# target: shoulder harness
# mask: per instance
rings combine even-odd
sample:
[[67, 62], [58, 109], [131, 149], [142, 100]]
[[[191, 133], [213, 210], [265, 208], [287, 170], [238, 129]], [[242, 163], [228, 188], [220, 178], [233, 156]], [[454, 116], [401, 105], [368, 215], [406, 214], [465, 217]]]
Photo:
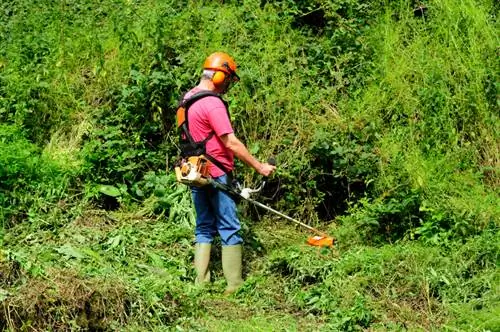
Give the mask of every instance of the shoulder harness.
[[213, 130], [206, 138], [200, 141], [196, 142], [191, 135], [189, 131], [188, 114], [189, 108], [197, 101], [205, 97], [212, 96], [219, 98], [224, 104], [229, 118], [228, 104], [223, 100], [219, 94], [211, 91], [201, 91], [186, 99], [182, 96], [177, 109], [177, 127], [180, 131], [180, 136], [179, 140], [181, 153], [181, 157], [185, 158], [193, 156], [198, 156], [203, 155], [211, 162], [225, 173], [230, 175], [230, 172], [216, 159], [212, 156], [206, 153], [206, 143], [216, 134]]

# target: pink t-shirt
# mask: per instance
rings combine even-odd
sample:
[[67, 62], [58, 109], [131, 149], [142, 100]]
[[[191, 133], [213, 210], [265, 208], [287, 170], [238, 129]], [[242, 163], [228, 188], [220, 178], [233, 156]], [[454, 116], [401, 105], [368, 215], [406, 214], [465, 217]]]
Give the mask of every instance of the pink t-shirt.
[[[221, 135], [234, 133], [224, 104], [219, 98], [212, 96], [207, 96], [194, 102], [189, 109], [188, 114], [188, 119], [189, 131], [194, 140], [198, 142], [207, 138], [212, 132], [216, 132], [211, 139], [206, 143], [206, 152], [218, 161], [229, 171], [233, 170], [234, 161], [234, 157], [232, 152], [226, 148], [220, 138]], [[217, 178], [225, 173], [216, 166], [212, 164], [210, 168], [210, 175]], [[187, 93], [183, 98], [186, 99], [202, 90], [198, 88], [194, 88]]]

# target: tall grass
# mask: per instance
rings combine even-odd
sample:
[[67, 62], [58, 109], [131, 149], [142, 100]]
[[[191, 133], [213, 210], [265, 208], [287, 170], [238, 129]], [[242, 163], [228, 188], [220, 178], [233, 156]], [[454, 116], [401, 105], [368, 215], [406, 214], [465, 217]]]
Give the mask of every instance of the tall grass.
[[496, 23], [490, 13], [491, 3], [436, 1], [428, 4], [427, 16], [417, 17], [413, 15], [411, 7], [402, 3], [398, 11], [391, 8], [382, 15], [369, 37], [375, 49], [373, 80], [359, 98], [350, 100], [344, 108], [352, 110], [353, 118], [365, 117], [372, 118], [379, 124], [380, 177], [373, 183], [380, 198], [379, 203], [400, 190], [417, 194], [419, 207], [413, 213], [423, 221], [424, 228], [419, 231], [431, 235], [438, 231], [456, 233], [461, 236], [476, 232], [488, 227], [497, 227], [498, 209], [497, 189], [498, 175], [498, 119], [495, 81], [499, 79], [495, 57], [498, 36], [495, 30]]

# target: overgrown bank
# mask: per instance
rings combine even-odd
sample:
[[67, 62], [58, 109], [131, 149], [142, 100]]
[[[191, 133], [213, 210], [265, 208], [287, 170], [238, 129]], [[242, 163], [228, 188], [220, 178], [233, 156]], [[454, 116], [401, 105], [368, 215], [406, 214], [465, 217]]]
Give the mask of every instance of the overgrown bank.
[[[22, 1], [2, 4], [0, 35], [0, 215], [3, 223], [0, 257], [2, 316], [0, 326], [8, 328], [109, 329], [120, 327], [155, 329], [173, 327], [208, 329], [245, 325], [249, 315], [256, 317], [250, 326], [314, 330], [317, 326], [340, 329], [430, 329], [493, 330], [498, 324], [498, 175], [499, 153], [497, 30], [497, 5], [491, 1], [432, 1], [418, 15], [406, 1], [375, 6], [369, 1], [265, 1], [246, 1], [212, 4], [161, 2], [64, 2], [57, 6]], [[188, 286], [192, 282], [191, 251], [193, 217], [185, 188], [178, 188], [164, 172], [166, 159], [171, 166], [176, 150], [172, 122], [177, 95], [196, 82], [200, 62], [210, 51], [221, 49], [231, 52], [241, 65], [242, 82], [228, 96], [236, 129], [260, 158], [277, 155], [279, 170], [262, 200], [289, 214], [330, 230], [339, 238], [337, 252], [317, 252], [302, 247], [301, 234], [281, 221], [257, 218], [263, 214], [242, 205], [246, 223], [248, 281], [236, 299], [222, 300], [217, 295], [220, 284], [202, 294]], [[241, 175], [248, 184], [258, 180], [240, 164]], [[221, 321], [204, 315], [206, 308]], [[298, 324], [285, 324], [293, 316]]]

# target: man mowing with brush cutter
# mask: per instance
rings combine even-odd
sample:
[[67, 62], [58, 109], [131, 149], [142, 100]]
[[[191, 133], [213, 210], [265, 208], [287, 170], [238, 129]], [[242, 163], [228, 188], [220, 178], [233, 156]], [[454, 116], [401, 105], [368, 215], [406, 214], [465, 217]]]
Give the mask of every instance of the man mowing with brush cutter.
[[191, 186], [192, 190], [192, 197], [196, 212], [196, 236], [195, 259], [196, 278], [195, 283], [202, 284], [210, 281], [209, 261], [212, 241], [218, 232], [222, 243], [222, 260], [223, 272], [227, 282], [226, 294], [234, 293], [243, 282], [242, 275], [242, 238], [238, 233], [241, 227], [237, 215], [236, 204], [230, 194], [209, 184], [208, 180], [227, 185], [231, 185], [235, 156], [264, 176], [269, 176], [275, 169], [274, 165], [259, 162], [235, 135], [231, 125], [227, 103], [222, 100], [221, 95], [225, 94], [233, 84], [239, 81], [236, 62], [227, 53], [217, 52], [207, 57], [203, 66], [203, 73], [199, 84], [182, 97], [177, 113], [177, 123], [180, 130], [180, 144], [182, 159], [176, 168], [176, 173], [178, 180]]

